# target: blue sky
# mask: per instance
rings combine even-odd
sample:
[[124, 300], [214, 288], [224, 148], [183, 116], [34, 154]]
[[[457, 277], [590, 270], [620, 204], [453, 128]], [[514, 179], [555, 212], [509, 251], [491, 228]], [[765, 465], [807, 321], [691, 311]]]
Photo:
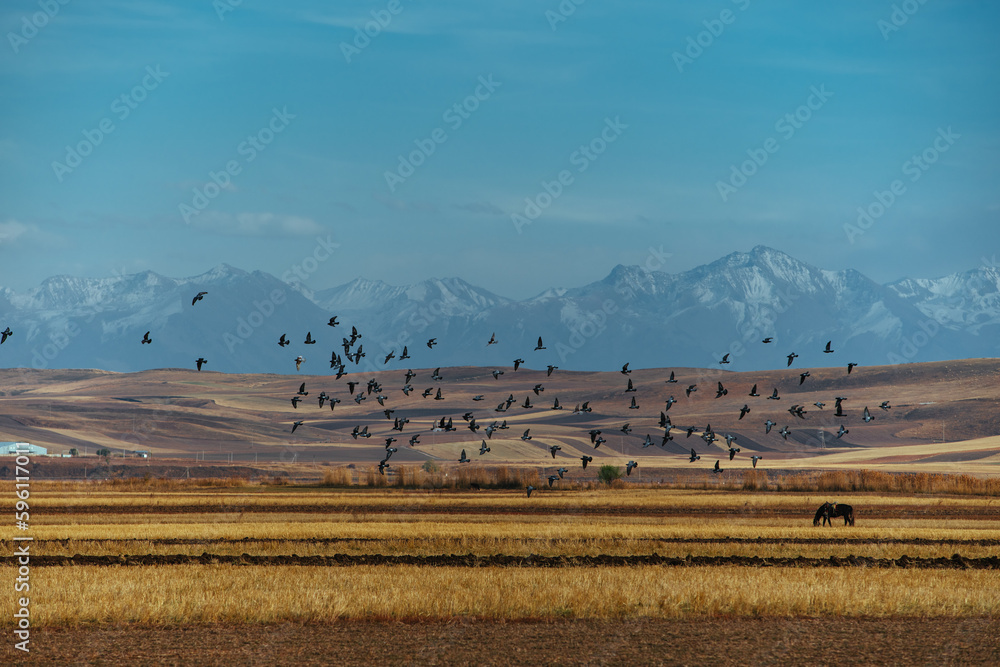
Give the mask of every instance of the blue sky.
[[[317, 290], [363, 276], [401, 285], [431, 277], [458, 276], [507, 297], [524, 298], [551, 286], [575, 286], [603, 278], [615, 264], [644, 264], [654, 248], [670, 254], [661, 270], [678, 272], [763, 243], [826, 269], [855, 268], [880, 281], [972, 269], [1000, 252], [1000, 144], [997, 130], [1000, 5], [970, 0], [814, 3], [749, 0], [699, 2], [530, 0], [488, 3], [377, 0], [372, 2], [146, 1], [19, 0], [3, 3], [0, 59], [0, 284], [22, 291], [57, 273], [101, 277], [150, 269], [175, 278], [201, 273], [222, 262], [281, 275], [315, 253], [319, 237], [340, 246], [308, 275], [307, 284]], [[858, 227], [858, 206], [880, 214]]]

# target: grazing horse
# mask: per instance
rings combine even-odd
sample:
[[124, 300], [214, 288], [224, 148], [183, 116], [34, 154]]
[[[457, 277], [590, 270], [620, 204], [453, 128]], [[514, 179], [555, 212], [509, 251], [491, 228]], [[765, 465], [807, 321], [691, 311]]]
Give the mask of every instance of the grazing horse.
[[854, 526], [855, 522], [853, 507], [849, 505], [831, 503], [827, 502], [820, 506], [814, 517], [814, 526], [819, 526], [821, 519], [824, 526], [828, 524], [832, 526], [832, 517], [843, 516], [845, 526], [849, 525]]

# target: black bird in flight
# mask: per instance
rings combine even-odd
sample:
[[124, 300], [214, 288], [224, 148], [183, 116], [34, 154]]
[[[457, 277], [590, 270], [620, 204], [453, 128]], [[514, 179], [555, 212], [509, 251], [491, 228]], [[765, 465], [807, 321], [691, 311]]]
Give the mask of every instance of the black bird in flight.
[[556, 454], [556, 452], [562, 450], [561, 446], [557, 445], [552, 445], [548, 448], [551, 454], [553, 459], [555, 458]]
[[632, 381], [629, 377], [627, 388], [623, 391], [626, 393], [632, 392], [636, 392], [637, 391], [634, 386]]
[[788, 355], [787, 356], [787, 366], [790, 367], [792, 363], [793, 359], [800, 356], [793, 352]]
[[408, 369], [405, 376], [405, 384], [409, 384], [411, 379], [417, 376], [416, 375], [416, 374], [411, 371], [413, 370]]
[[790, 432], [786, 424], [779, 432], [779, 433], [786, 441]]
[[626, 468], [626, 472], [627, 476], [630, 476], [632, 470], [638, 466], [638, 464], [633, 460], [631, 460], [627, 463]]
[[308, 393], [305, 389], [305, 383], [303, 382], [298, 390], [297, 394], [301, 396], [305, 396], [309, 394]]
[[849, 432], [848, 428], [847, 430], [843, 425], [840, 425], [839, 431], [838, 431], [836, 436], [838, 439]]
[[286, 334], [283, 333], [280, 337], [278, 342], [279, 346], [284, 347], [290, 344], [290, 341], [287, 340]]
[[767, 344], [772, 342], [773, 341], [773, 337], [767, 337], [762, 340], [762, 343]]
[[592, 444], [595, 442], [597, 437], [602, 434], [602, 431], [598, 429], [591, 429], [589, 432], [590, 437]]
[[392, 359], [395, 357], [394, 350], [393, 350], [385, 357], [384, 362], [384, 364], [386, 364]]
[[630, 423], [626, 423], [620, 429], [623, 434], [628, 435], [632, 430], [630, 427]]
[[197, 369], [199, 371], [201, 370], [203, 365], [207, 363], [207, 360], [203, 358], [199, 357], [196, 361]]
[[482, 440], [481, 446], [479, 454], [483, 455], [488, 452], [491, 451], [490, 447], [488, 446], [485, 440]]
[[717, 460], [713, 470], [713, 473], [722, 473], [723, 471], [720, 466], [720, 462], [721, 461]]
[[750, 412], [751, 410], [746, 403], [741, 409], [739, 419], [742, 420], [746, 414]]
[[551, 475], [547, 477], [549, 487], [551, 488], [553, 483], [559, 479], [560, 478], [556, 475]]
[[623, 375], [627, 375], [631, 373], [631, 370], [628, 369], [629, 363], [625, 363], [622, 367], [622, 370], [620, 371]]
[[749, 396], [754, 397], [759, 397], [760, 395], [757, 390], [757, 384], [754, 384], [749, 394]]
[[526, 488], [527, 493], [527, 497], [530, 498], [532, 491], [535, 491], [535, 487], [528, 485]]
[[728, 394], [728, 390], [724, 388], [724, 387], [720, 380], [718, 383], [717, 393], [715, 397], [717, 399], [723, 396]]
[[863, 416], [863, 420], [867, 423], [874, 420], [874, 418], [870, 413], [868, 408], [867, 405], [864, 409]]
[[694, 462], [698, 460], [700, 460], [701, 456], [696, 453], [696, 451], [692, 448], [690, 453], [689, 462]]
[[490, 339], [487, 344], [487, 346], [498, 343], [497, 342], [495, 336], [495, 332], [493, 332]]
[[334, 317], [329, 318], [327, 325], [332, 327], [336, 327], [339, 323], [338, 321], [337, 323], [337, 316], [332, 316]]
[[720, 361], [719, 364], [728, 364], [730, 363], [729, 359], [730, 353], [726, 353]]
[[291, 432], [293, 432], [293, 434], [297, 427], [302, 426], [304, 422], [303, 420], [299, 420], [294, 422], [293, 421], [292, 430]]
[[294, 396], [290, 399], [293, 406], [293, 408], [297, 409], [297, 405], [302, 399], [302, 398], [298, 396]]
[[504, 371], [498, 369], [494, 369], [492, 372], [494, 379], [498, 379], [500, 375], [504, 374]]
[[311, 336], [311, 331], [307, 331], [307, 335], [305, 339], [304, 344], [316, 344], [316, 342]]
[[530, 396], [526, 396], [525, 400], [522, 406], [523, 408], [528, 409], [532, 408], [532, 406], [530, 403]]
[[516, 372], [518, 369], [520, 364], [524, 363], [524, 360], [520, 358], [513, 360], [514, 371]]
[[669, 411], [671, 406], [675, 403], [676, 403], [676, 399], [671, 395], [665, 402], [665, 410]]
[[674, 371], [671, 371], [670, 376], [666, 383], [677, 383], [677, 380], [675, 379], [675, 375]]
[[771, 396], [767, 397], [770, 400], [780, 400], [780, 396], [778, 395], [778, 391], [775, 387]]
[[543, 344], [541, 335], [539, 336], [537, 344], [535, 348], [534, 349], [535, 351], [547, 349]]
[[891, 404], [890, 406], [889, 401], [884, 401], [878, 406], [885, 411], [887, 411], [891, 408]]
[[552, 375], [553, 370], [559, 369], [557, 368], [559, 367], [553, 365], [548, 365], [547, 368], [547, 377]]
[[[150, 331], [147, 331], [144, 335], [143, 339], [141, 340], [141, 344], [149, 344], [153, 341], [150, 337]], [[6, 338], [6, 335], [4, 335], [4, 338]]]
[[592, 461], [593, 461], [593, 457], [591, 456], [583, 455], [580, 460], [582, 461], [583, 469], [586, 469], [587, 465]]
[[527, 441], [532, 439], [532, 436], [529, 435], [530, 428], [526, 429], [520, 438], [523, 441], [527, 442]]
[[845, 416], [842, 409], [842, 401], [847, 399], [844, 397], [835, 397], [835, 411], [834, 416], [838, 416], [841, 417]]
[[347, 383], [349, 391], [350, 394], [353, 395], [355, 391], [356, 386], [361, 383], [354, 381], [348, 381]]
[[533, 388], [533, 391], [537, 397], [541, 391], [544, 391], [544, 387], [540, 384], [536, 384]]
[[443, 376], [440, 375], [440, 367], [439, 367], [437, 368], [436, 368], [432, 375], [432, 380], [438, 381], [443, 379]]
[[686, 397], [690, 397], [691, 393], [695, 391], [697, 391], [697, 386], [698, 385], [695, 384], [688, 386], [686, 390]]
[[408, 349], [406, 345], [404, 345], [403, 351], [401, 355], [399, 356], [399, 360], [403, 360], [411, 358], [408, 354]]
[[806, 372], [800, 373], [800, 385], [802, 385], [807, 377], [810, 377], [810, 374], [807, 370]]
[[429, 349], [430, 349], [434, 348], [432, 347], [437, 344], [437, 340], [436, 338], [432, 338], [428, 340], [426, 344]]
[[852, 371], [853, 367], [855, 367], [859, 365], [859, 364], [853, 362], [849, 362], [847, 368], [847, 372], [849, 375]]
[[468, 459], [466, 455], [466, 451], [464, 448], [461, 453], [461, 456], [459, 460], [459, 463], [467, 463], [471, 461], [471, 459]]
[[765, 421], [765, 427], [766, 429], [764, 433], [769, 434], [772, 426], [773, 426], [777, 424], [769, 419]]
[[208, 292], [204, 291], [202, 291], [197, 293], [195, 297], [192, 300], [192, 307], [197, 302], [203, 299], [204, 296], [208, 294]]
[[753, 468], [756, 468], [757, 462], [759, 460], [763, 458], [762, 456], [754, 455], [751, 456], [751, 457]]
[[555, 397], [553, 405], [551, 408], [553, 410], [559, 410], [563, 409], [563, 408], [560, 403], [558, 397]]
[[822, 351], [825, 353], [833, 353], [834, 351], [831, 347], [832, 341], [828, 341], [824, 350]]
[[0, 344], [6, 341], [7, 338], [12, 335], [12, 331], [8, 325], [3, 332], [0, 332]]
[[637, 405], [635, 397], [632, 397], [631, 403], [629, 407], [629, 409], [639, 409], [640, 406]]

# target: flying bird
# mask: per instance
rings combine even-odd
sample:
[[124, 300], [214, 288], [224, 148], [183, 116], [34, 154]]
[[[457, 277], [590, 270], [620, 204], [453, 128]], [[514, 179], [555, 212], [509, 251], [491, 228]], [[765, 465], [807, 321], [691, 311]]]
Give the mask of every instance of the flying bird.
[[437, 340], [436, 338], [432, 338], [428, 340], [426, 344], [429, 349], [432, 349], [435, 344], [437, 344]]
[[297, 404], [302, 400], [299, 396], [295, 396], [290, 399], [293, 406], [293, 408], [297, 409]]
[[621, 371], [620, 371], [623, 375], [627, 375], [631, 373], [631, 370], [628, 369], [629, 363], [625, 363], [622, 367]]
[[416, 375], [416, 374], [411, 371], [413, 370], [408, 369], [405, 376], [405, 384], [409, 384], [411, 379], [417, 376]]
[[203, 365], [207, 363], [207, 360], [203, 358], [199, 357], [196, 361], [197, 369], [199, 371], [201, 370]]
[[386, 364], [392, 359], [395, 357], [394, 350], [392, 350], [384, 359], [384, 364]]
[[548, 365], [547, 368], [547, 377], [551, 375], [554, 370], [558, 369], [558, 367], [553, 365]]
[[636, 397], [632, 397], [631, 402], [629, 409], [639, 409], [639, 407], [636, 401]]
[[778, 395], [778, 391], [775, 387], [771, 396], [767, 397], [770, 400], [780, 400], [780, 396]]
[[802, 385], [807, 377], [810, 377], [810, 374], [807, 370], [806, 372], [800, 373], [800, 385]]
[[630, 427], [630, 423], [626, 423], [621, 427], [620, 431], [626, 435], [630, 434], [632, 430]]
[[560, 478], [556, 475], [551, 475], [547, 477], [549, 487], [551, 488], [553, 483], [559, 479]]
[[762, 456], [754, 455], [751, 456], [751, 457], [753, 468], [756, 468], [757, 462], [759, 460], [763, 458]]
[[688, 386], [686, 390], [686, 397], [690, 397], [691, 393], [695, 391], [697, 391], [697, 386], [698, 385], [695, 384]]
[[487, 344], [487, 346], [490, 345], [498, 343], [495, 337], [495, 332], [493, 332], [490, 339]]
[[525, 400], [522, 406], [522, 408], [529, 409], [533, 407], [530, 403], [530, 396], [526, 396]]
[[729, 450], [729, 457], [731, 462], [734, 458], [735, 454], [741, 452], [740, 448], [737, 448], [729, 447], [728, 452]]
[[859, 365], [859, 364], [853, 362], [849, 362], [847, 368], [847, 373], [849, 374], [851, 373], [853, 368]]
[[533, 392], [534, 392], [536, 396], [539, 395], [540, 392], [544, 391], [544, 387], [540, 384], [536, 384], [533, 388]]
[[568, 468], [562, 467], [556, 471], [560, 479], [564, 479], [564, 474], [569, 471]]
[[535, 351], [547, 349], [543, 344], [542, 338], [543, 337], [539, 336], [537, 344], [535, 348], [534, 349]]
[[302, 363], [306, 360], [301, 356], [297, 356], [295, 359], [296, 371], [300, 370]]
[[492, 372], [494, 379], [498, 379], [500, 375], [504, 374], [504, 371], [498, 369], [494, 369]]
[[630, 476], [632, 470], [638, 466], [638, 464], [633, 460], [631, 460], [627, 463], [626, 468], [626, 472], [627, 476]]
[[832, 353], [835, 351], [831, 348], [832, 342], [833, 341], [828, 341], [824, 350], [822, 351], [825, 353]]
[[513, 365], [515, 373], [517, 371], [520, 365], [520, 364], [525, 363], [523, 359], [519, 358], [513, 361]]
[[741, 408], [739, 418], [741, 421], [745, 415], [751, 411], [751, 409], [746, 404]]
[[730, 353], [726, 353], [723, 357], [719, 362], [720, 366], [722, 364], [728, 364], [730, 363], [729, 359]]
[[787, 366], [790, 367], [792, 363], [793, 359], [800, 356], [793, 352], [788, 355], [787, 356]]
[[870, 413], [868, 408], [867, 405], [864, 409], [863, 416], [863, 420], [867, 423], [874, 420], [874, 418]]
[[690, 451], [689, 463], [690, 462], [694, 462], [698, 460], [700, 460], [701, 457], [696, 452], [693, 448]]
[[461, 456], [459, 460], [459, 463], [467, 463], [472, 461], [468, 458], [466, 454], [466, 450], [464, 448], [461, 453]]
[[717, 460], [713, 469], [713, 473], [722, 473], [723, 471], [720, 466], [720, 460]]
[[399, 357], [400, 361], [411, 358], [409, 354], [408, 356], [408, 346], [404, 345], [403, 351]]
[[885, 411], [887, 411], [891, 408], [891, 404], [890, 406], [889, 401], [884, 401], [878, 406]]
[[559, 410], [563, 409], [563, 408], [559, 402], [559, 401], [558, 397], [555, 397], [553, 405], [551, 408], [553, 410]]
[[749, 394], [749, 396], [754, 397], [759, 397], [760, 395], [757, 390], [757, 384], [754, 384]]
[[582, 462], [583, 469], [586, 469], [587, 465], [593, 460], [592, 456], [583, 455], [580, 459]]
[[0, 332], [0, 344], [6, 341], [7, 338], [12, 335], [12, 331], [8, 325], [3, 332]]
[[311, 336], [311, 331], [307, 331], [307, 335], [304, 341], [304, 344], [316, 344], [316, 342]]
[[334, 316], [329, 318], [327, 325], [332, 327], [336, 327], [339, 323], [338, 321], [337, 323], [337, 316]]
[[490, 447], [488, 446], [485, 440], [482, 440], [481, 446], [479, 454], [483, 455], [488, 452], [491, 451]]
[[530, 429], [531, 428], [527, 429], [526, 429], [520, 438], [521, 440], [526, 442], [532, 439], [532, 436], [529, 435]]
[[637, 391], [633, 384], [633, 383], [630, 377], [628, 380], [627, 388], [623, 391], [626, 393], [632, 392], [636, 392]]
[[548, 448], [551, 454], [553, 459], [555, 458], [556, 454], [556, 452], [562, 449], [561, 446], [557, 445], [552, 445]]
[[204, 296], [208, 294], [208, 292], [204, 291], [202, 291], [197, 293], [195, 297], [192, 300], [192, 307], [197, 302], [203, 299]]
[[786, 424], [779, 432], [779, 433], [786, 441], [790, 432]]
[[849, 432], [848, 428], [847, 430], [843, 425], [840, 425], [839, 431], [838, 431], [836, 436], [838, 439]]
[[765, 432], [766, 434], [770, 433], [771, 427], [777, 424], [769, 419], [765, 422], [766, 431]]
[[297, 427], [302, 426], [304, 422], [303, 420], [300, 420], [293, 422], [291, 432], [293, 432], [293, 434]]
[[772, 342], [773, 341], [773, 337], [767, 337], [762, 340], [762, 343], [767, 344]]
[[664, 382], [669, 383], [677, 383], [677, 380], [675, 379], [675, 375], [674, 371], [671, 371], [669, 379]]
[[305, 389], [305, 384], [304, 382], [300, 384], [300, 388], [298, 389], [297, 394], [301, 396], [305, 396], [309, 394], [308, 393]]
[[526, 488], [527, 493], [527, 497], [530, 498], [531, 493], [535, 490], [535, 487], [528, 485]]
[[718, 383], [717, 393], [715, 397], [717, 399], [723, 396], [728, 394], [728, 391], [723, 385], [720, 380]]
[[[141, 340], [141, 344], [149, 344], [153, 341], [150, 337], [150, 331], [147, 331], [144, 335], [143, 339]], [[6, 334], [4, 334], [3, 337], [6, 338]]]

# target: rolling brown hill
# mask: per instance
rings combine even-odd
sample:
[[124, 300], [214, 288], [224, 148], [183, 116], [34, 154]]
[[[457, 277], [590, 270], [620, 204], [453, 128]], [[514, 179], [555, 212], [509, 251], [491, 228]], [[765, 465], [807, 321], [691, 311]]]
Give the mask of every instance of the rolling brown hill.
[[[553, 372], [508, 368], [495, 380], [490, 368], [460, 367], [441, 369], [442, 381], [432, 380], [430, 369], [416, 369], [410, 396], [402, 394], [403, 373], [350, 374], [339, 380], [323, 375], [228, 374], [180, 369], [165, 369], [123, 374], [94, 370], [51, 370], [7, 369], [0, 372], [0, 440], [21, 440], [48, 447], [51, 454], [67, 453], [71, 447], [90, 455], [103, 446], [118, 453], [147, 449], [155, 457], [203, 458], [206, 462], [260, 462], [375, 463], [385, 455], [385, 436], [396, 436], [393, 464], [434, 460], [456, 464], [463, 447], [474, 463], [578, 466], [580, 455], [594, 456], [594, 464], [635, 460], [642, 466], [689, 468], [710, 466], [719, 458], [725, 467], [750, 467], [749, 455], [761, 455], [764, 468], [880, 467], [988, 474], [1000, 470], [1000, 359], [979, 359], [893, 366], [808, 369], [811, 375], [800, 385], [800, 368], [738, 373], [709, 369], [636, 369], [627, 376], [617, 372]], [[385, 406], [379, 405], [374, 393], [359, 405], [353, 401], [346, 382], [360, 382], [355, 393], [364, 392], [370, 377], [381, 383]], [[666, 413], [674, 424], [673, 440], [660, 447], [663, 430], [656, 424], [669, 396], [677, 400]], [[479, 448], [487, 424], [505, 418], [510, 428], [494, 432], [487, 441], [492, 451], [480, 457]], [[733, 434], [740, 452], [730, 464], [724, 434]], [[335, 409], [317, 406], [321, 391], [341, 399]], [[456, 432], [432, 432], [440, 417], [452, 418]], [[303, 381], [309, 393], [295, 410], [290, 401]], [[595, 450], [587, 431], [599, 428], [607, 442]], [[710, 445], [698, 437], [709, 423], [719, 440]], [[352, 428], [367, 425], [372, 438], [351, 438]], [[843, 396], [845, 417], [834, 417], [834, 397]], [[481, 429], [472, 433], [462, 415], [471, 411]], [[806, 406], [805, 419], [786, 412], [793, 403]], [[442, 400], [420, 396], [425, 388], [442, 389]], [[395, 416], [409, 419], [402, 432], [391, 430]], [[592, 413], [574, 414], [573, 407], [589, 400]], [[494, 410], [511, 394], [515, 401], [505, 413]], [[693, 447], [703, 459], [690, 464], [686, 456]], [[866, 424], [861, 417], [866, 405], [876, 419]], [[722, 382], [729, 393], [716, 400], [717, 382]], [[791, 431], [786, 441], [777, 433], [785, 424]], [[419, 432], [419, 444], [411, 448], [406, 442]], [[292, 434], [292, 421], [300, 419], [305, 423]], [[765, 435], [764, 420], [778, 423]], [[751, 409], [744, 419], [738, 419], [743, 404]], [[698, 389], [688, 397], [684, 389], [694, 383]], [[642, 448], [647, 433], [656, 445]], [[776, 387], [781, 400], [766, 399]], [[556, 397], [565, 409], [550, 409]], [[673, 370], [678, 383], [664, 382]], [[547, 448], [560, 445], [554, 460]], [[841, 424], [850, 432], [836, 439]], [[747, 395], [756, 383], [760, 397]], [[630, 378], [636, 392], [624, 392]], [[532, 440], [519, 439], [528, 427]], [[882, 401], [889, 401], [890, 410], [878, 409]], [[544, 386], [537, 396], [531, 389], [537, 384]], [[631, 435], [619, 430], [628, 421]], [[521, 408], [527, 396], [533, 407]], [[395, 410], [387, 420], [383, 409]], [[639, 408], [629, 408], [633, 396]]]

